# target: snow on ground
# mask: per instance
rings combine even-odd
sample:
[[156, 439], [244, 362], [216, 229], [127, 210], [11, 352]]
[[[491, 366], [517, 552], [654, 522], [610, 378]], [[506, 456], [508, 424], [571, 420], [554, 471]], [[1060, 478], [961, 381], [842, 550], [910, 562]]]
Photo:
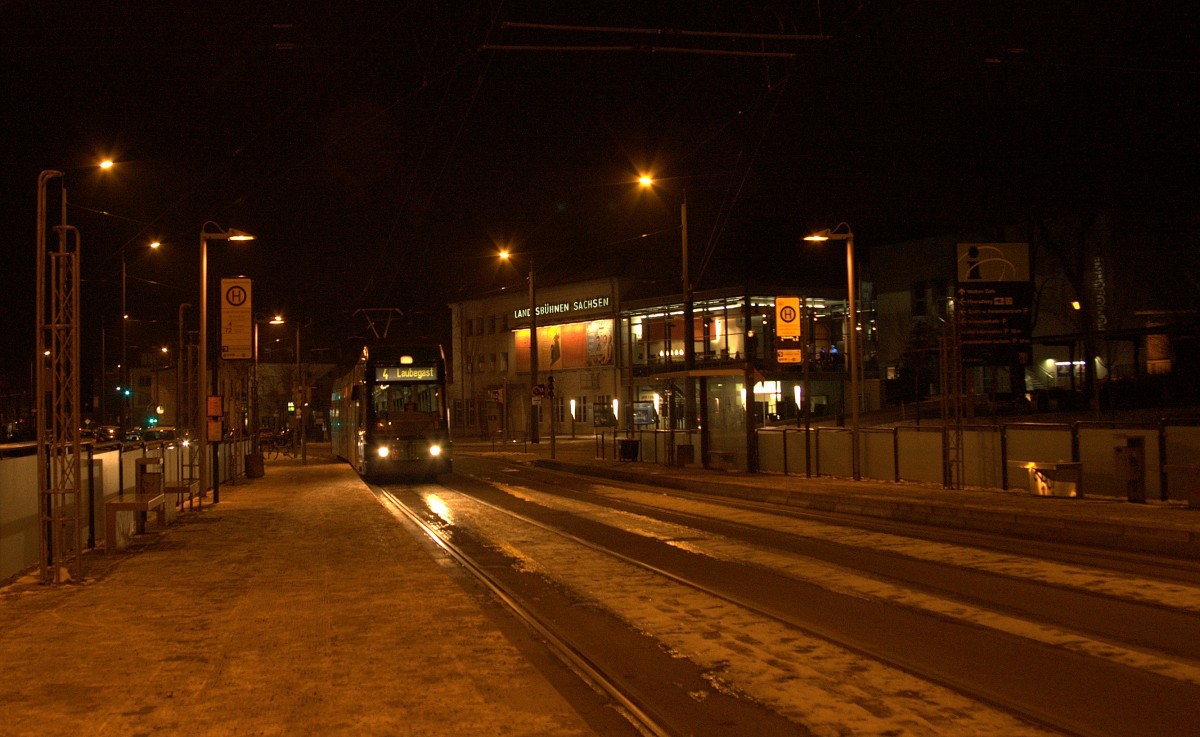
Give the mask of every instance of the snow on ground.
[[929, 541], [747, 510], [708, 502], [600, 485], [594, 491], [614, 498], [677, 512], [717, 518], [726, 521], [859, 548], [870, 548], [921, 560], [932, 561], [1067, 588], [1200, 613], [1200, 588], [1177, 583], [1160, 581], [1083, 566], [1067, 564], [957, 545]]
[[950, 690], [856, 654], [778, 622], [598, 552], [465, 497], [442, 493], [438, 500], [458, 522], [491, 539], [504, 540], [504, 552], [516, 558], [519, 569], [536, 572], [562, 584], [662, 643], [668, 650], [706, 669], [714, 689], [742, 694], [809, 728], [817, 736], [910, 737], [957, 736], [1036, 737], [1054, 733], [1022, 722], [1001, 711], [973, 701]]
[[[851, 569], [705, 532], [701, 530], [520, 487], [505, 485], [499, 487], [518, 498], [672, 544], [700, 556], [758, 566], [840, 594], [872, 598], [954, 619], [1129, 666], [1152, 671], [1169, 678], [1200, 685], [1200, 666], [1080, 635], [1074, 632], [991, 611], [955, 600], [913, 590], [855, 572]], [[1005, 570], [1024, 569], [1044, 561], [1035, 561], [990, 553], [952, 545], [912, 540], [918, 550], [934, 545], [940, 553], [937, 562], [976, 561], [976, 554], [1015, 561]], [[751, 512], [760, 521], [756, 526], [791, 532], [792, 523], [800, 522], [803, 527], [840, 528]], [[872, 538], [888, 538], [880, 548], [897, 553], [905, 538], [877, 533], [865, 533]], [[731, 520], [728, 507], [709, 505], [711, 516], [723, 512], [722, 519]], [[1188, 587], [1169, 585], [1178, 600]], [[1072, 582], [1085, 578], [1080, 569], [1071, 571]], [[1091, 570], [1089, 582], [1104, 574]], [[1042, 582], [1043, 576], [1024, 576]], [[864, 547], [867, 541], [864, 537], [857, 546]], [[986, 559], [980, 567], [989, 570]], [[1078, 568], [1052, 564], [1061, 568]]]

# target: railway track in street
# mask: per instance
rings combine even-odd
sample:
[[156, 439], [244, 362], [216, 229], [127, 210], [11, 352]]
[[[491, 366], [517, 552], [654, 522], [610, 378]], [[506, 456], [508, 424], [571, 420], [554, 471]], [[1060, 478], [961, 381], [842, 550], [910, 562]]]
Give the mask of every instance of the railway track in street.
[[620, 712], [639, 732], [648, 737], [676, 737], [653, 712], [651, 706], [643, 704], [621, 683], [621, 679], [610, 673], [571, 643], [569, 634], [561, 632], [553, 622], [541, 616], [514, 591], [458, 546], [446, 535], [390, 492], [384, 490], [380, 495], [393, 509], [419, 528], [439, 547], [488, 590], [522, 623], [541, 637], [553, 654], [597, 692], [612, 700]]
[[[568, 589], [580, 584], [558, 579], [545, 560], [602, 558], [616, 563], [586, 563], [625, 578], [637, 597], [691, 599], [672, 587], [686, 588], [714, 612], [714, 619], [694, 625], [718, 638], [771, 630], [780, 641], [815, 640], [810, 653], [829, 646], [890, 672], [883, 678], [918, 683], [891, 687], [896, 692], [931, 688], [939, 692], [931, 709], [916, 708], [916, 719], [936, 720], [939, 715], [976, 710], [988, 712], [981, 734], [1053, 734], [1099, 737], [1144, 734], [1185, 734], [1178, 726], [1199, 715], [1194, 697], [1200, 694], [1200, 665], [1190, 659], [1100, 640], [1037, 623], [1028, 626], [1010, 613], [989, 610], [966, 622], [951, 610], [971, 607], [961, 601], [942, 611], [921, 596], [855, 591], [840, 585], [812, 586], [791, 571], [753, 560], [750, 549], [713, 555], [697, 567], [696, 551], [710, 544], [698, 533], [694, 542], [681, 533], [675, 540], [647, 539], [626, 530], [611, 531], [566, 501], [552, 502], [539, 491], [502, 489], [493, 483], [455, 478], [453, 486], [389, 489], [391, 502], [546, 640], [564, 662], [615, 703], [644, 735], [715, 734], [707, 723], [689, 723], [687, 709], [658, 703], [663, 690], [623, 676], [619, 659], [595, 649], [572, 623], [565, 626], [539, 612], [541, 596], [524, 597], [512, 583], [512, 571], [532, 570]], [[711, 673], [707, 677], [726, 698], [746, 703], [754, 720], [769, 706], [799, 734], [810, 734], [806, 717], [755, 699], [753, 687], [742, 690], [740, 675]], [[780, 670], [802, 672], [805, 658], [778, 652], [770, 654]], [[1088, 689], [1090, 698], [1066, 702], [1053, 696], [1080, 684]], [[476, 560], [483, 550], [504, 551], [508, 564]], [[878, 723], [855, 733], [888, 733]], [[956, 734], [953, 724], [946, 728], [929, 734]], [[1136, 704], [1134, 718], [1120, 704]], [[675, 644], [663, 643], [665, 650], [684, 649]], [[832, 707], [809, 704], [816, 713]], [[1028, 630], [1041, 627], [1043, 633], [1031, 637]], [[647, 523], [629, 519], [631, 529]], [[592, 608], [598, 603], [577, 593]], [[1009, 669], [1014, 677], [994, 677]], [[609, 606], [601, 594], [598, 606]]]

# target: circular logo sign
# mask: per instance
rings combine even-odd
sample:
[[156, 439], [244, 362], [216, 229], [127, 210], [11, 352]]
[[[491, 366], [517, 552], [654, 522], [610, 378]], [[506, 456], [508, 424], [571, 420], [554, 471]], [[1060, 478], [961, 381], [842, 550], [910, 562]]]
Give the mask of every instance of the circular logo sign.
[[780, 319], [785, 322], [794, 322], [797, 318], [797, 312], [793, 307], [789, 306], [781, 307], [780, 314]]
[[248, 297], [246, 290], [240, 286], [232, 286], [226, 291], [225, 296], [226, 302], [232, 306], [240, 306], [245, 303]]

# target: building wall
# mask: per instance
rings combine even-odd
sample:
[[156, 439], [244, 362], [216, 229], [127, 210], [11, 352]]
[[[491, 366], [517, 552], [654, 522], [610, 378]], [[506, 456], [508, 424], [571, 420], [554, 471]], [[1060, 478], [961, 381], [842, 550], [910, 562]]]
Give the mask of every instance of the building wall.
[[[451, 305], [452, 328], [450, 401], [455, 432], [465, 436], [491, 437], [505, 433], [516, 438], [529, 431], [534, 406], [531, 376], [529, 290], [515, 290]], [[538, 412], [540, 434], [549, 434], [553, 410], [558, 432], [591, 431], [595, 417], [594, 406], [598, 400], [610, 406], [619, 389], [618, 351], [620, 346], [615, 324], [620, 295], [618, 280], [595, 280], [565, 285], [550, 285], [536, 289], [538, 308], [538, 385], [546, 386], [552, 376], [556, 396], [543, 398]]]

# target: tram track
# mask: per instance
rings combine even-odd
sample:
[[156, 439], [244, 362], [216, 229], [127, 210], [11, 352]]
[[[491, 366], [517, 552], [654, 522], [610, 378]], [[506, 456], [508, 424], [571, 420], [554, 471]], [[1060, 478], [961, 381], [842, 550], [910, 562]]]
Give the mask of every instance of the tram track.
[[[473, 494], [463, 494], [473, 502], [564, 539], [676, 583], [794, 629], [817, 636], [832, 644], [941, 686], [979, 702], [993, 706], [1024, 721], [1042, 725], [1068, 735], [1105, 735], [1126, 733], [1091, 726], [1074, 718], [1063, 718], [1052, 710], [1036, 707], [1030, 708], [1019, 695], [1015, 699], [1011, 693], [984, 687], [974, 680], [954, 677], [953, 673], [936, 671], [894, 649], [875, 648], [861, 641], [847, 640], [842, 633], [823, 628], [810, 620], [796, 617], [781, 609], [729, 591], [719, 586], [712, 586], [592, 541], [528, 516], [486, 501]], [[422, 528], [448, 545], [446, 537], [423, 522]], [[578, 652], [569, 643], [569, 635], [557, 634], [567, 652]], [[419, 514], [409, 509], [408, 514], [419, 518]]]
[[594, 690], [611, 699], [618, 707], [621, 714], [640, 732], [648, 737], [682, 737], [666, 727], [663, 719], [656, 716], [650, 706], [642, 703], [623, 686], [620, 679], [607, 671], [570, 642], [570, 638], [551, 622], [537, 614], [534, 608], [453, 542], [395, 495], [384, 488], [379, 488], [376, 495], [395, 511], [417, 527], [435, 544], [489, 591], [524, 625], [541, 637], [550, 651]]
[[[1072, 564], [1078, 564], [1192, 585], [1200, 585], [1200, 561], [1125, 550], [1090, 547], [961, 528], [931, 525], [850, 513], [821, 510], [709, 493], [703, 493], [630, 482], [619, 482], [623, 486], [639, 489], [647, 493], [720, 505], [737, 510], [758, 511], [792, 519], [807, 520], [933, 541], [974, 547], [1002, 553], [1009, 553]], [[573, 492], [597, 496], [593, 486], [619, 483], [608, 479], [583, 476], [567, 471], [489, 459], [490, 463], [521, 472], [525, 478], [553, 479], [557, 483], [565, 483]], [[626, 501], [628, 505], [658, 511], [656, 506]], [[493, 476], [475, 475], [482, 480], [494, 481]]]
[[[930, 673], [918, 663], [897, 658], [891, 654], [839, 639], [835, 633], [814, 629], [810, 623], [800, 622], [784, 613], [761, 605], [753, 601], [696, 581], [595, 543], [555, 527], [477, 498], [471, 498], [474, 502], [587, 548], [641, 569], [781, 624], [820, 637], [837, 646], [956, 692], [968, 698], [1003, 710], [1025, 721], [1050, 728], [1067, 737], [1095, 737], [1099, 734], [1078, 730], [1076, 726], [1061, 723], [1045, 714], [1033, 712], [997, 693], [982, 690], [970, 683]], [[432, 527], [423, 525], [428, 534], [435, 534]], [[561, 643], [569, 653], [575, 651], [567, 644]], [[452, 545], [442, 538], [438, 545]], [[521, 611], [520, 616], [525, 617], [526, 613]], [[410, 509], [405, 514], [414, 514]]]

